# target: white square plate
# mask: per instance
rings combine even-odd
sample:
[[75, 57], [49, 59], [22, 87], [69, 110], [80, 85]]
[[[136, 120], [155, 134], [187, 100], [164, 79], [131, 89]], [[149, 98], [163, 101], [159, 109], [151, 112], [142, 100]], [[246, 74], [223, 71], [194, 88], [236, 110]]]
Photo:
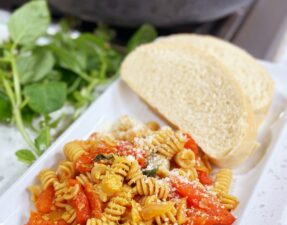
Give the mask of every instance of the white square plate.
[[[235, 169], [234, 183], [232, 187], [232, 193], [239, 198], [240, 204], [234, 213], [238, 218], [236, 225], [245, 225], [274, 225], [278, 224], [287, 225], [287, 188], [285, 184], [287, 180], [287, 132], [286, 119], [282, 112], [287, 105], [287, 71], [283, 68], [270, 64], [264, 62], [264, 65], [270, 72], [276, 84], [276, 91], [271, 109], [269, 115], [260, 129], [258, 137], [258, 141], [261, 145], [245, 164]], [[122, 115], [129, 115], [143, 122], [154, 120], [163, 123], [121, 80], [118, 80], [97, 100], [88, 109], [76, 122], [72, 124], [56, 142], [46, 151], [8, 191], [1, 196], [0, 201], [0, 225], [18, 225], [25, 224], [28, 219], [30, 210], [32, 206], [29, 194], [25, 188], [35, 182], [35, 178], [40, 170], [47, 167], [54, 167], [59, 161], [63, 157], [62, 150], [63, 145], [70, 140], [86, 138], [94, 131], [99, 130], [105, 123], [112, 122]]]

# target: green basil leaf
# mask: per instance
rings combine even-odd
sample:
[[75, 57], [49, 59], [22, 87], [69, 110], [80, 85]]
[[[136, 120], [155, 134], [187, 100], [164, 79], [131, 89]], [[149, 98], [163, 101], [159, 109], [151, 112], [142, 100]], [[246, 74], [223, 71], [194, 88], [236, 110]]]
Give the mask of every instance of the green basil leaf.
[[134, 49], [138, 46], [145, 43], [152, 42], [157, 36], [157, 32], [154, 27], [148, 24], [143, 24], [130, 39], [127, 44], [127, 48], [128, 52], [132, 51]]
[[57, 46], [51, 45], [50, 47], [56, 57], [58, 65], [62, 67], [63, 68], [70, 70], [78, 74], [82, 73], [82, 72], [86, 66], [86, 55], [79, 52], [73, 51], [75, 50], [70, 50], [63, 48], [58, 48]]
[[29, 150], [25, 149], [20, 149], [22, 150], [19, 150], [15, 153], [17, 158], [18, 158], [18, 160], [23, 162], [29, 165], [33, 163], [36, 159], [35, 155]]
[[43, 79], [52, 69], [54, 65], [55, 61], [52, 53], [46, 50], [42, 49], [38, 49], [34, 51], [33, 51], [31, 56], [21, 56], [17, 58], [17, 67], [21, 83], [24, 84], [30, 83], [32, 82], [36, 82]]
[[8, 97], [2, 92], [0, 90], [0, 122], [9, 122], [12, 116], [12, 107]]
[[98, 162], [102, 160], [108, 160], [113, 158], [113, 155], [109, 155], [99, 154], [94, 158], [93, 162]]
[[156, 174], [158, 170], [158, 168], [153, 168], [155, 169], [147, 170], [143, 170], [143, 174], [149, 177], [154, 177]]
[[16, 43], [23, 44], [23, 45], [35, 42], [36, 39], [43, 35], [46, 31], [50, 22], [50, 16], [46, 1], [42, 0], [32, 1], [24, 5], [15, 11], [8, 22], [8, 27], [10, 35], [12, 39]]
[[101, 24], [96, 28], [95, 32], [94, 32], [97, 37], [102, 40], [108, 42], [112, 40], [116, 35], [115, 30], [111, 29], [104, 25], [101, 25]]
[[107, 48], [108, 46], [108, 44], [100, 38], [92, 34], [88, 33], [84, 33], [79, 36], [79, 37], [75, 39], [75, 43], [81, 48], [84, 48], [85, 51], [94, 53], [94, 48]]
[[28, 100], [28, 104], [30, 108], [34, 111], [39, 113], [48, 114], [61, 108], [64, 104], [66, 99], [67, 93], [67, 87], [65, 83], [61, 82], [50, 82], [48, 83], [32, 84], [28, 86], [26, 86], [24, 90], [24, 94]]

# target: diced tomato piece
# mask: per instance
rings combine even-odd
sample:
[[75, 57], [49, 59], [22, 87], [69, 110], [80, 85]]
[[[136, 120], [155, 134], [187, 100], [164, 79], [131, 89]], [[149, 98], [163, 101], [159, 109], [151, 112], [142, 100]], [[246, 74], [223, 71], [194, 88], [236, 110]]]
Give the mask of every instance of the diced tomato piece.
[[192, 139], [191, 135], [186, 133], [185, 136], [187, 139], [187, 141], [186, 141], [184, 146], [185, 148], [193, 150], [193, 152], [197, 155], [199, 154], [199, 150], [197, 145], [193, 138]]
[[115, 149], [109, 148], [98, 148], [90, 152], [79, 157], [75, 164], [76, 170], [82, 173], [90, 172], [92, 170], [94, 162], [93, 161], [97, 155], [102, 154], [110, 154], [115, 152]]
[[139, 164], [141, 167], [141, 168], [145, 168], [147, 165], [147, 160], [145, 158], [141, 157], [139, 158], [137, 158], [137, 160]]
[[52, 208], [55, 194], [54, 190], [52, 186], [51, 186], [47, 188], [48, 189], [42, 191], [39, 196], [37, 200], [35, 205], [36, 205], [37, 210], [42, 213], [48, 213], [52, 211]]
[[85, 192], [88, 199], [91, 210], [91, 216], [97, 218], [101, 218], [102, 212], [102, 204], [98, 195], [93, 189], [93, 187], [91, 183], [86, 183], [85, 186]]
[[213, 183], [213, 181], [212, 180], [206, 172], [199, 170], [197, 170], [198, 176], [198, 178], [201, 183], [205, 185], [212, 185]]
[[67, 225], [67, 223], [62, 219], [57, 220], [53, 220], [53, 218], [49, 215], [51, 214], [43, 214], [36, 212], [31, 212], [31, 214], [28, 223], [25, 225]]
[[182, 197], [187, 197], [187, 204], [189, 208], [192, 207], [202, 210], [204, 212], [216, 221], [216, 223], [209, 223], [212, 225], [230, 225], [236, 220], [234, 216], [227, 210], [222, 206], [217, 198], [206, 191], [205, 187], [198, 183], [192, 182], [194, 183], [182, 181], [176, 177], [172, 176], [171, 179], [172, 185]]
[[53, 225], [53, 222], [52, 221], [48, 221], [43, 218], [42, 215], [42, 214], [34, 212], [31, 212], [31, 213], [28, 223], [25, 225]]
[[139, 152], [140, 151], [135, 150], [135, 148], [130, 142], [126, 141], [122, 141], [117, 148], [117, 154], [121, 156], [128, 156], [130, 155], [134, 157], [138, 162], [141, 167], [144, 168], [147, 166], [147, 161], [145, 155], [146, 157], [146, 152], [143, 150]]
[[68, 184], [69, 186], [73, 186], [77, 184], [79, 184], [78, 180], [74, 179], [69, 179]]
[[75, 209], [77, 217], [77, 223], [84, 224], [89, 217], [90, 219], [91, 212], [88, 199], [82, 187], [80, 187], [80, 189], [77, 195], [74, 199], [70, 200], [69, 202], [74, 209]]
[[80, 156], [78, 160], [77, 160], [75, 164], [76, 170], [82, 173], [89, 172], [90, 172], [93, 166], [93, 161], [92, 157], [88, 154], [83, 154], [85, 155]]
[[188, 222], [187, 224], [198, 225], [216, 225], [217, 223], [217, 222], [214, 218], [203, 211], [199, 209], [192, 207], [190, 207], [186, 212], [188, 219], [189, 217]]
[[62, 219], [58, 221], [57, 221], [56, 225], [69, 225]]

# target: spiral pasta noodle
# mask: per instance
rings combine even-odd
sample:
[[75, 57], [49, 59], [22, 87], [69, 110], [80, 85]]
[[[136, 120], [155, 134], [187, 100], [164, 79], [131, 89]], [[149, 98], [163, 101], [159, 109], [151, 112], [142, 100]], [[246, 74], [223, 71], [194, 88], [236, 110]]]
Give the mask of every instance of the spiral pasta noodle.
[[176, 215], [177, 211], [174, 206], [169, 210], [169, 211], [159, 216], [155, 217], [154, 221], [155, 221], [157, 225], [172, 224], [176, 223], [177, 222]]
[[127, 176], [128, 172], [130, 169], [131, 165], [131, 161], [124, 157], [116, 157], [116, 158], [113, 163], [111, 167], [111, 173], [117, 175], [123, 179]]
[[[170, 201], [168, 201], [166, 202], [154, 203], [153, 205], [149, 205], [143, 208], [141, 214], [144, 222], [145, 221], [154, 221], [154, 223], [158, 225], [169, 224], [175, 224], [177, 221], [176, 217], [177, 211], [175, 207], [175, 203]], [[159, 210], [154, 210], [154, 208], [156, 208]]]
[[49, 186], [53, 186], [53, 183], [56, 181], [58, 181], [57, 175], [56, 175], [55, 171], [48, 169], [43, 169], [38, 175], [38, 179], [39, 179], [41, 184], [43, 188], [43, 189], [47, 189]]
[[175, 154], [175, 159], [174, 159], [178, 166], [185, 169], [190, 169], [194, 167], [195, 165], [195, 155], [193, 151], [192, 150], [184, 149]]
[[180, 175], [180, 176], [188, 178], [191, 182], [192, 181], [198, 178], [198, 174], [196, 169], [194, 167], [190, 169], [175, 169], [171, 170], [174, 171], [172, 172], [177, 174], [175, 175]]
[[100, 183], [108, 171], [109, 171], [110, 167], [107, 165], [99, 163], [95, 163], [91, 171], [91, 177], [92, 181], [96, 183]]
[[231, 184], [232, 178], [232, 171], [229, 169], [222, 168], [224, 169], [220, 169], [220, 170], [216, 175], [213, 191], [219, 194], [222, 193], [228, 193]]
[[143, 175], [141, 169], [140, 171], [140, 167], [137, 161], [133, 161], [131, 164], [130, 169], [127, 174], [126, 178], [128, 182], [128, 186], [129, 184], [130, 186], [136, 184], [136, 183], [139, 179], [143, 178]]
[[106, 194], [110, 196], [121, 190], [124, 180], [128, 173], [130, 169], [131, 165], [131, 161], [130, 161], [124, 157], [116, 157], [108, 173], [106, 173], [102, 180], [100, 184], [101, 188]]
[[74, 208], [68, 205], [66, 208], [66, 211], [63, 213], [62, 218], [66, 223], [71, 224], [74, 222], [75, 222], [76, 218], [76, 211], [73, 209]]
[[140, 224], [142, 223], [142, 219], [140, 215], [141, 207], [141, 205], [137, 202], [133, 200], [131, 202], [131, 208], [129, 212], [125, 214], [125, 215], [121, 220], [121, 222], [124, 222], [124, 224]]
[[92, 218], [88, 219], [86, 225], [115, 225], [117, 224], [111, 221], [108, 221], [105, 217], [100, 219]]
[[166, 184], [158, 182], [155, 178], [149, 177], [143, 177], [136, 182], [136, 187], [135, 185], [134, 190], [137, 194], [142, 195], [148, 196], [152, 195], [156, 195], [159, 199], [166, 199], [169, 193], [169, 188]]
[[55, 196], [55, 202], [62, 202], [66, 200], [71, 200], [71, 199], [75, 198], [79, 191], [81, 185], [77, 184], [71, 186], [66, 183], [55, 182], [54, 184]]
[[84, 186], [86, 183], [91, 182], [92, 182], [93, 179], [92, 178], [91, 173], [88, 172], [84, 174], [83, 173], [77, 176], [76, 175], [76, 179], [80, 184]]
[[28, 189], [31, 195], [31, 198], [32, 202], [36, 202], [37, 199], [41, 192], [42, 191], [40, 186], [38, 185], [32, 185], [28, 187]]
[[184, 224], [186, 223], [188, 219], [186, 213], [186, 200], [184, 199], [185, 200], [181, 200], [178, 205], [176, 209], [177, 210], [176, 215], [177, 224]]
[[229, 194], [223, 193], [222, 193], [218, 196], [220, 201], [226, 209], [231, 210], [236, 208], [238, 204], [238, 199], [236, 197]]
[[104, 211], [104, 217], [107, 218], [108, 221], [118, 222], [123, 214], [125, 213], [127, 207], [130, 206], [132, 196], [130, 192], [129, 191], [127, 192], [122, 192], [118, 195], [114, 197], [108, 202], [107, 206]]
[[66, 157], [69, 161], [74, 162], [82, 155], [85, 154], [85, 149], [83, 147], [82, 141], [72, 141], [66, 144], [65, 143], [64, 149], [64, 153]]
[[141, 202], [142, 206], [145, 206], [143, 207], [151, 205], [158, 200], [158, 197], [156, 195], [153, 195], [149, 196], [144, 196], [141, 200]]
[[163, 129], [156, 132], [153, 140], [152, 141], [152, 146], [156, 149], [157, 153], [162, 155], [166, 157], [167, 159], [171, 160], [175, 154], [183, 149], [185, 141], [184, 138], [180, 137], [179, 133], [173, 132], [171, 129], [167, 128], [168, 129]]
[[69, 161], [66, 160], [61, 162], [60, 163], [58, 167], [58, 170], [57, 170], [59, 178], [62, 181], [67, 180], [74, 177], [75, 175], [75, 169], [73, 163]]
[[135, 222], [131, 221], [127, 221], [122, 224], [124, 225], [144, 225], [147, 223], [141, 222]]

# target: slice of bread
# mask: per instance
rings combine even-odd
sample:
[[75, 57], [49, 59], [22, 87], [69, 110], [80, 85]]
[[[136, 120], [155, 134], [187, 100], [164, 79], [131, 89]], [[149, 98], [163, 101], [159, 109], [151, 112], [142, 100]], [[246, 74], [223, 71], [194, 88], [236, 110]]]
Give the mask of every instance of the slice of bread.
[[156, 111], [167, 120], [180, 129], [191, 134], [198, 144], [203, 150], [218, 166], [227, 167], [232, 167], [244, 161], [250, 154], [254, 148], [255, 144], [256, 135], [254, 119], [254, 115], [250, 105], [243, 94], [240, 87], [227, 69], [214, 58], [194, 49], [194, 52], [179, 50], [175, 47], [161, 46], [150, 44], [138, 48], [128, 55], [122, 64], [121, 69], [121, 77], [134, 91]]
[[213, 56], [222, 62], [227, 68], [231, 70], [234, 77], [242, 88], [243, 92], [250, 100], [255, 116], [256, 124], [258, 127], [265, 117], [271, 104], [273, 93], [273, 82], [270, 75], [268, 73], [250, 54], [236, 46], [225, 41], [211, 36], [198, 35], [192, 34], [181, 34], [177, 35], [172, 35], [165, 38], [160, 38], [156, 43], [160, 44], [173, 45], [187, 49], [192, 46], [191, 51], [195, 48]]

